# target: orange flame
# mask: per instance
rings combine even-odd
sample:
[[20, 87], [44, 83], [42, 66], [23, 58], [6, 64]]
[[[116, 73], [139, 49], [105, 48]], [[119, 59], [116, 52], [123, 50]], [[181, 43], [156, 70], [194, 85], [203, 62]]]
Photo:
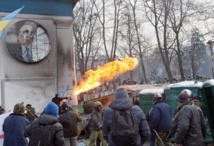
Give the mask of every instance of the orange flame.
[[126, 72], [127, 71], [133, 70], [137, 65], [138, 63], [137, 59], [129, 57], [127, 57], [120, 61], [116, 60], [105, 64], [103, 66], [99, 66], [98, 65], [97, 70], [89, 70], [85, 73], [78, 86], [74, 87], [74, 91], [73, 89], [74, 95], [77, 95], [81, 93], [95, 88], [107, 81], [109, 81], [113, 79], [115, 75], [122, 74]]

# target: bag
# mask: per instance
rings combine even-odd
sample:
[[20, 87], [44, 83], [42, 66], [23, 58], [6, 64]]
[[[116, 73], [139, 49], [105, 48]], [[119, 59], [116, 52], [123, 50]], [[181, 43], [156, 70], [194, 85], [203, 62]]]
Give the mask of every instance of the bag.
[[32, 129], [31, 136], [30, 134], [29, 141], [29, 146], [52, 146], [53, 141], [52, 126], [53, 125], [40, 125]]
[[110, 133], [114, 142], [118, 145], [123, 146], [135, 146], [137, 145], [137, 141], [139, 130], [139, 126], [136, 119], [135, 118], [132, 113], [131, 108], [127, 110], [117, 110], [113, 109], [114, 111], [114, 115], [111, 124], [111, 129]]

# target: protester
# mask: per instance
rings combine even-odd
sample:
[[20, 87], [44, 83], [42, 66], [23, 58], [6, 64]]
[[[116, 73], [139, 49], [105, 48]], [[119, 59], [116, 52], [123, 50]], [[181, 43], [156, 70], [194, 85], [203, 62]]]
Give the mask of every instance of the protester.
[[140, 106], [140, 104], [139, 100], [135, 100], [134, 103], [134, 105], [136, 105]]
[[68, 106], [66, 102], [64, 103], [63, 103], [61, 107], [62, 107], [61, 112], [61, 113], [58, 119], [60, 123], [61, 123], [63, 127], [63, 131], [65, 139], [65, 145], [63, 146], [77, 146], [77, 134], [78, 136], [77, 127], [77, 123], [82, 121], [82, 118]]
[[205, 118], [206, 116], [206, 108], [202, 101], [201, 102], [201, 97], [197, 96], [193, 96], [193, 95], [192, 91], [188, 89], [185, 89], [180, 92], [187, 94], [187, 96], [191, 99], [189, 100], [201, 109], [204, 116]]
[[151, 124], [151, 137], [150, 146], [155, 146], [155, 142], [156, 140], [156, 145], [160, 146], [161, 145], [164, 143], [164, 145], [169, 146], [171, 146], [171, 143], [169, 138], [167, 138], [168, 133], [172, 125], [172, 117], [170, 112], [170, 108], [169, 105], [164, 102], [163, 99], [162, 95], [159, 93], [154, 95], [153, 102], [154, 106], [150, 114], [151, 117], [150, 120], [152, 119]]
[[[137, 125], [136, 125], [138, 129], [137, 130], [136, 142], [136, 146], [142, 146], [150, 137], [150, 132], [148, 124], [145, 117], [144, 113], [140, 108], [139, 106], [133, 104], [129, 97], [129, 96], [124, 88], [121, 87], [116, 90], [114, 94], [115, 99], [112, 102], [106, 109], [104, 112], [104, 117], [103, 128], [102, 128], [104, 136], [108, 141], [108, 145], [111, 146], [117, 146], [122, 144], [118, 144], [112, 136], [112, 130], [113, 132], [112, 126], [111, 124], [115, 117], [114, 116], [115, 110], [121, 110], [121, 111], [125, 110], [129, 110], [133, 116], [134, 117], [134, 121], [136, 121]], [[126, 140], [126, 136], [122, 139]]]
[[206, 134], [206, 127], [204, 119], [203, 114], [200, 108], [192, 103], [190, 100], [190, 96], [187, 94], [183, 92], [181, 92], [178, 96], [178, 105], [177, 112], [175, 116], [173, 121], [173, 125], [169, 133], [169, 137], [172, 137], [175, 132], [175, 145], [177, 146], [181, 145], [186, 146], [202, 146], [203, 144], [203, 138]]
[[[39, 140], [40, 144], [44, 142], [44, 139], [45, 135], [42, 135], [44, 134], [40, 132], [40, 134], [36, 133], [36, 132], [41, 129], [38, 128], [45, 126], [50, 126], [48, 130], [51, 134], [51, 139], [45, 139], [46, 140], [45, 142], [50, 145], [51, 144], [55, 146], [63, 146], [64, 144], [63, 126], [58, 122], [58, 107], [55, 103], [51, 102], [49, 102], [45, 108], [44, 112], [45, 113], [41, 115], [28, 126], [27, 126], [25, 130], [26, 136], [30, 137], [29, 138], [29, 146], [40, 145], [37, 143]], [[35, 130], [36, 128], [37, 130], [37, 131]], [[50, 140], [52, 141], [49, 141]]]
[[2, 128], [3, 128], [4, 136], [4, 140], [3, 145], [6, 146], [28, 146], [28, 143], [24, 133], [25, 127], [29, 124], [29, 120], [24, 116], [25, 108], [24, 104], [22, 103], [18, 103], [14, 106], [13, 113], [9, 115], [9, 116], [5, 118]]
[[35, 108], [34, 107], [33, 108], [31, 104], [27, 104], [26, 107], [26, 111], [27, 111], [25, 115], [26, 117], [30, 122], [30, 123], [35, 119], [38, 117], [35, 112]]
[[52, 102], [53, 102], [57, 105], [59, 110], [59, 115], [61, 112], [61, 106], [60, 105], [62, 100], [67, 99], [69, 98], [67, 97], [59, 97], [58, 94], [55, 94], [55, 97], [52, 98]]
[[1, 106], [0, 107], [0, 115], [4, 113], [5, 113], [5, 109]]
[[190, 98], [190, 102], [191, 101], [197, 106], [201, 109], [204, 116], [205, 118], [206, 116], [206, 108], [202, 101], [201, 102], [201, 98], [197, 96], [192, 96], [194, 97]]
[[98, 137], [102, 143], [102, 146], [107, 146], [107, 142], [105, 140], [103, 136], [102, 129], [103, 120], [102, 109], [102, 103], [100, 101], [96, 101], [95, 103], [94, 101], [94, 108], [91, 115], [91, 122], [90, 127], [91, 133], [89, 139], [90, 141], [89, 146], [93, 146], [96, 142]]

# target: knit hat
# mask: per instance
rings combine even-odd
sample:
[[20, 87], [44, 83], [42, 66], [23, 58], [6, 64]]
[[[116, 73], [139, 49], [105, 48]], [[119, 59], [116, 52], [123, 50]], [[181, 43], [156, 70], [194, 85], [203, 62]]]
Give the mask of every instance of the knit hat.
[[178, 96], [178, 100], [181, 104], [182, 103], [189, 100], [189, 96], [185, 93], [181, 92]]
[[14, 107], [13, 112], [16, 114], [24, 114], [24, 113], [26, 109], [23, 103], [17, 103]]
[[58, 114], [59, 110], [57, 105], [53, 102], [49, 102], [45, 108], [45, 109], [44, 113], [47, 114], [54, 115], [52, 116], [58, 117]]
[[121, 88], [123, 87], [116, 89], [115, 94], [114, 92], [114, 97], [117, 98], [121, 98], [121, 99], [125, 98], [129, 98], [129, 96], [126, 91], [125, 88]]
[[95, 103], [94, 101], [94, 107], [101, 106], [102, 106], [102, 103], [100, 101], [96, 101]]

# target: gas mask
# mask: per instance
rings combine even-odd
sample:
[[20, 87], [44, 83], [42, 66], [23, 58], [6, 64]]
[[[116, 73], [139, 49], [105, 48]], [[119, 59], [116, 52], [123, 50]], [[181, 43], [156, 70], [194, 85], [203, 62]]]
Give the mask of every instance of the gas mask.
[[96, 107], [96, 109], [98, 112], [102, 111], [102, 105], [101, 107], [100, 105]]

